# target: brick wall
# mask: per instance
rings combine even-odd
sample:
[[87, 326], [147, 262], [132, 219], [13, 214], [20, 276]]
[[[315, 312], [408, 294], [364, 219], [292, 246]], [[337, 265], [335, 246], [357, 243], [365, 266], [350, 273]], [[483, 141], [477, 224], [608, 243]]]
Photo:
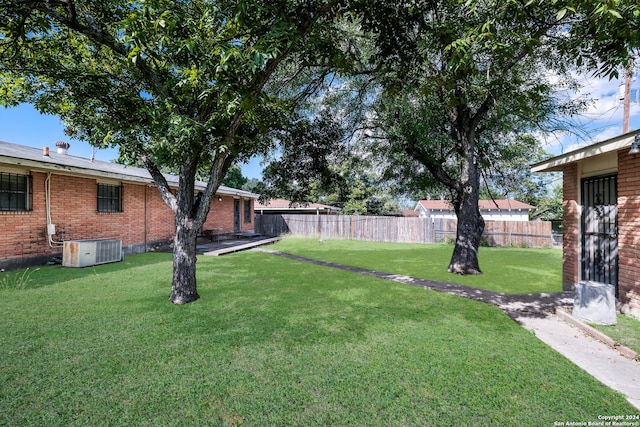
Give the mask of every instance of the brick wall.
[[[218, 197], [214, 197], [211, 203], [210, 211], [206, 221], [203, 225], [203, 229], [212, 228], [220, 228], [220, 234], [234, 233], [234, 196], [223, 195], [222, 200], [218, 200]], [[252, 222], [245, 222], [245, 199], [235, 199], [240, 201], [239, 205], [240, 225], [242, 231], [254, 230], [254, 215], [253, 211], [254, 207], [254, 200], [251, 198], [250, 217]]]
[[628, 150], [620, 150], [618, 154], [618, 208], [619, 240], [619, 299], [624, 311], [628, 311], [640, 316], [640, 172], [640, 155], [628, 155]]
[[579, 252], [580, 232], [579, 189], [578, 169], [576, 164], [569, 164], [564, 167], [563, 172], [563, 280], [563, 290], [573, 290], [578, 282], [580, 257]]
[[[137, 218], [146, 218], [147, 227], [146, 230], [146, 241], [151, 242], [155, 242], [172, 239], [174, 234], [175, 226], [175, 219], [173, 213], [164, 201], [155, 185], [144, 185], [144, 190], [137, 196], [137, 203], [130, 199], [129, 204], [125, 194], [125, 204], [124, 209], [126, 212], [128, 206], [132, 209], [134, 204], [137, 206], [138, 212]], [[140, 199], [146, 200], [145, 204], [140, 203]], [[144, 243], [144, 235], [142, 240], [138, 240]]]
[[[56, 234], [52, 237], [57, 241], [61, 240], [64, 232], [64, 240], [76, 240], [106, 238], [121, 238], [124, 247], [151, 244], [172, 239], [174, 234], [174, 217], [172, 212], [162, 199], [156, 187], [143, 184], [123, 183], [123, 212], [107, 213], [97, 212], [97, 183], [95, 179], [71, 176], [51, 174], [51, 221], [56, 227]], [[50, 248], [46, 231], [45, 182], [47, 173], [32, 172], [32, 210], [28, 212], [14, 212], [0, 211], [0, 229], [4, 231], [0, 244], [0, 267], [8, 268], [42, 262], [54, 255], [61, 253], [61, 247]], [[205, 227], [219, 227], [233, 231], [233, 197], [224, 195], [221, 202], [215, 197]], [[241, 210], [241, 224], [243, 230], [253, 229], [253, 223], [244, 223], [244, 216]], [[244, 209], [244, 201], [240, 202], [240, 208]]]
[[[618, 151], [618, 217], [619, 269], [618, 278], [619, 300], [623, 312], [630, 313], [640, 317], [640, 173], [640, 156], [628, 155], [628, 149]], [[580, 245], [579, 181], [578, 170], [576, 163], [564, 166], [563, 193], [563, 225], [564, 229], [563, 244], [563, 289], [572, 290], [578, 282], [579, 278], [580, 255], [579, 251]]]
[[44, 190], [44, 182], [45, 174], [33, 174], [32, 179], [33, 195], [32, 202], [33, 210], [28, 212], [12, 212], [0, 211], [0, 230], [2, 230], [2, 237], [0, 240], [0, 260], [15, 258], [31, 257], [39, 255], [49, 254], [54, 252], [47, 244]]

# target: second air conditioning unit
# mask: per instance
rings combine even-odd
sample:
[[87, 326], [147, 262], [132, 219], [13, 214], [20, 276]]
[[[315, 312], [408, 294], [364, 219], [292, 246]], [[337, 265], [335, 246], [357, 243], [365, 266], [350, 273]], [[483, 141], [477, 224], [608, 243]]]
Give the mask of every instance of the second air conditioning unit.
[[122, 258], [122, 241], [119, 239], [94, 239], [88, 240], [65, 241], [63, 247], [63, 266], [70, 267], [83, 267], [120, 261]]

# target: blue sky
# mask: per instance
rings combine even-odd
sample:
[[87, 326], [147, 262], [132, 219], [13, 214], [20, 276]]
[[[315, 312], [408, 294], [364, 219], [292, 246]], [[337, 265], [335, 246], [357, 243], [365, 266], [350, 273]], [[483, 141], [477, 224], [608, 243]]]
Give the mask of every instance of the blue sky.
[[[540, 136], [546, 151], [553, 155], [561, 154], [593, 143], [603, 141], [621, 134], [624, 108], [621, 96], [623, 89], [622, 84], [624, 79], [603, 79], [590, 76], [578, 76], [582, 89], [577, 93], [571, 95], [575, 97], [580, 96], [592, 99], [588, 109], [572, 119], [575, 124], [576, 134], [572, 135], [566, 134], [560, 134], [552, 136]], [[640, 82], [635, 77], [631, 83], [629, 132], [635, 131], [640, 128]], [[634, 74], [639, 74], [637, 69]]]
[[[623, 108], [619, 93], [620, 81], [582, 77], [581, 81], [583, 88], [579, 95], [585, 95], [594, 100], [588, 110], [574, 119], [575, 124], [585, 129], [588, 133], [582, 133], [578, 136], [566, 134], [538, 136], [549, 154], [556, 155], [596, 142], [620, 135], [622, 131]], [[71, 139], [64, 134], [62, 121], [57, 116], [42, 115], [30, 105], [23, 104], [17, 107], [6, 109], [0, 107], [0, 141], [41, 148], [47, 146], [54, 150], [56, 141], [64, 140], [71, 143], [70, 154], [88, 158], [92, 155], [92, 147], [86, 142]], [[630, 131], [640, 128], [640, 82], [634, 80], [632, 84], [630, 119]], [[242, 165], [243, 175], [248, 178], [261, 178], [260, 159], [255, 159], [247, 164]], [[114, 160], [118, 155], [115, 149], [95, 150], [95, 159], [107, 161]]]
[[[66, 141], [70, 143], [69, 154], [87, 158], [91, 157], [93, 149], [87, 142], [72, 139], [65, 135], [62, 121], [56, 116], [40, 114], [34, 107], [28, 104], [22, 104], [17, 107], [7, 109], [0, 107], [0, 141], [40, 148], [47, 146], [54, 151], [56, 141]], [[248, 178], [261, 178], [261, 172], [260, 159], [255, 159], [247, 164], [242, 164], [243, 175]], [[95, 150], [95, 159], [103, 161], [111, 161], [119, 157], [116, 149]]]

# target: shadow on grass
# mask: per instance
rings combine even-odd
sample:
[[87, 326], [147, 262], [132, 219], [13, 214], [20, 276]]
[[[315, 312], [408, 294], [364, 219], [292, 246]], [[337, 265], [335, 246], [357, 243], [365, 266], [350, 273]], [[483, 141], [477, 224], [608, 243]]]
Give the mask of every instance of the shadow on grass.
[[[198, 279], [199, 300], [183, 306], [172, 306], [164, 297], [138, 299], [137, 306], [149, 314], [163, 319], [163, 328], [155, 332], [168, 336], [180, 335], [186, 340], [202, 341], [211, 344], [237, 346], [278, 343], [285, 346], [304, 344], [359, 344], [382, 332], [391, 336], [397, 328], [426, 323], [436, 330], [445, 326], [453, 317], [457, 323], [483, 329], [496, 329], [496, 316], [502, 316], [499, 310], [487, 310], [477, 307], [478, 302], [374, 278], [271, 256], [252, 254], [261, 258], [255, 262], [238, 262], [238, 257], [199, 262]], [[442, 307], [447, 307], [447, 315], [443, 316]]]
[[340, 241], [328, 240], [322, 243], [309, 239], [301, 239], [289, 238], [273, 245], [272, 249], [296, 255], [363, 268], [383, 271], [439, 281], [449, 281], [472, 287], [509, 294], [556, 292], [561, 290], [561, 279], [562, 263], [560, 251], [547, 249], [482, 248], [479, 254], [480, 267], [485, 274], [464, 276], [454, 275], [446, 271], [454, 246], [437, 244], [431, 245], [390, 243], [373, 242], [367, 245], [357, 241]]

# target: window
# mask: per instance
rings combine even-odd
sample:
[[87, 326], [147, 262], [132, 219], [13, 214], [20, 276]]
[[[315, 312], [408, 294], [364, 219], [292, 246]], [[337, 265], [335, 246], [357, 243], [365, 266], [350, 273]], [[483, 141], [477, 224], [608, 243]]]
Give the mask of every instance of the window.
[[97, 187], [97, 212], [122, 212], [122, 187], [118, 185], [98, 184]]
[[251, 223], [252, 212], [251, 209], [251, 201], [250, 199], [248, 200], [244, 200], [244, 222], [247, 223]]
[[10, 173], [0, 172], [0, 211], [27, 211], [31, 209], [31, 194], [30, 176]]

